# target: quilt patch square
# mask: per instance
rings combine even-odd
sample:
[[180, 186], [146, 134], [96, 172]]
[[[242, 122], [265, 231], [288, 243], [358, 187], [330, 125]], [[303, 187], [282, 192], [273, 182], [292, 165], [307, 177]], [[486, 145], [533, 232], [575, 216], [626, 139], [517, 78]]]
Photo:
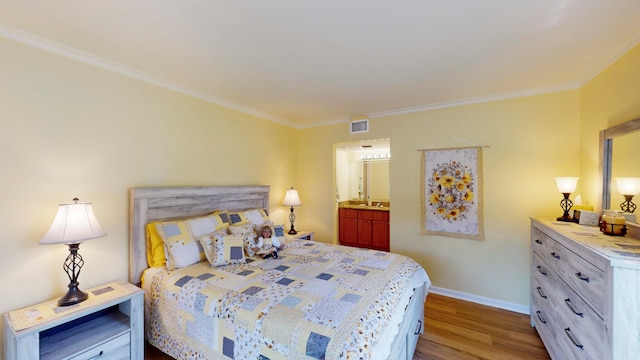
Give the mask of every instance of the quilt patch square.
[[298, 305], [302, 300], [301, 298], [294, 296], [288, 296], [283, 299], [282, 300], [280, 303], [281, 304], [292, 308]]
[[257, 306], [261, 304], [264, 300], [260, 298], [252, 296], [251, 296], [243, 302], [241, 303], [240, 307], [245, 310], [252, 312], [257, 308]]
[[308, 247], [313, 246], [316, 244], [310, 243], [306, 243], [302, 246], [307, 246]]
[[361, 298], [361, 296], [356, 294], [348, 293], [341, 298], [341, 301], [345, 301], [351, 303], [357, 303]]
[[314, 278], [312, 278], [305, 282], [305, 283], [300, 289], [301, 291], [306, 292], [314, 296], [318, 296], [322, 298], [330, 297], [334, 295], [336, 291], [336, 283], [328, 281]]
[[273, 269], [284, 272], [285, 271], [290, 268], [288, 267], [290, 266], [281, 265]]
[[223, 354], [228, 357], [232, 359], [234, 359], [234, 341], [225, 337], [223, 339]]
[[182, 287], [194, 277], [191, 276], [184, 276], [178, 280], [174, 283], [175, 286]]
[[214, 331], [215, 327], [215, 323], [211, 321], [207, 321], [206, 317], [203, 315], [195, 316], [195, 318], [186, 321], [186, 327], [185, 331], [190, 337], [202, 343], [207, 343], [210, 339], [210, 334]]
[[353, 303], [344, 302], [334, 299], [326, 298], [315, 304], [312, 308], [308, 310], [304, 317], [307, 320], [313, 323], [322, 325], [332, 329], [337, 328], [346, 317], [347, 317], [354, 305]]
[[249, 270], [245, 270], [238, 272], [237, 275], [243, 276], [247, 276], [253, 273], [255, 271]]
[[204, 281], [210, 278], [216, 276], [213, 274], [209, 273], [205, 273], [195, 277], [198, 279]]
[[194, 310], [200, 313], [204, 313], [206, 302], [208, 298], [209, 297], [201, 293], [198, 293], [195, 298], [194, 301]]
[[287, 286], [288, 285], [295, 281], [294, 280], [287, 278], [283, 278], [276, 282], [278, 284]]
[[315, 277], [322, 280], [328, 280], [332, 278], [333, 276], [332, 274], [322, 273]]
[[357, 269], [353, 271], [353, 273], [358, 275], [365, 276], [369, 273], [369, 271], [361, 269]]
[[352, 258], [345, 258], [341, 260], [341, 262], [350, 264], [354, 262], [356, 260]]
[[306, 355], [311, 357], [315, 359], [325, 359], [326, 350], [330, 340], [330, 338], [320, 334], [313, 332], [311, 332], [307, 341], [306, 350]]
[[264, 288], [256, 286], [251, 286], [242, 292], [242, 294], [249, 295], [254, 295], [258, 293], [263, 290], [264, 290]]
[[230, 259], [233, 260], [243, 259], [244, 255], [243, 252], [243, 248], [241, 247], [232, 246], [231, 248], [230, 246]]

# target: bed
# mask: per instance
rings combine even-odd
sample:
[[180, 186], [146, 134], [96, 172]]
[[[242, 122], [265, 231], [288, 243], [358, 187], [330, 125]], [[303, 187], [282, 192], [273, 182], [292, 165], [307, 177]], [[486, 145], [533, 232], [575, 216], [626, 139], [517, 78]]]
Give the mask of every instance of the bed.
[[[424, 305], [430, 282], [425, 270], [410, 258], [396, 254], [328, 244], [319, 241], [289, 240], [276, 259], [249, 257], [216, 267], [207, 258], [185, 267], [158, 266], [148, 250], [154, 246], [147, 240], [147, 225], [173, 223], [210, 214], [247, 214], [254, 209], [269, 209], [269, 186], [178, 187], [132, 188], [130, 193], [130, 281], [145, 288], [145, 337], [149, 343], [176, 359], [411, 359], [419, 336], [423, 331]], [[221, 254], [229, 254], [228, 247], [217, 248]]]

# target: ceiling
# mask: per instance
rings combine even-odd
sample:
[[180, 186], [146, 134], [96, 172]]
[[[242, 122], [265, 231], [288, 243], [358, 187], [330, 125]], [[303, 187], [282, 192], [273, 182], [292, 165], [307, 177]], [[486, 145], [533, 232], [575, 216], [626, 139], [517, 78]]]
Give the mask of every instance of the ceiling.
[[0, 0], [0, 36], [49, 51], [297, 128], [342, 122], [357, 116], [375, 117], [448, 106], [578, 88], [640, 40], [640, 0], [403, 0], [269, 0], [199, 0], [93, 0]]

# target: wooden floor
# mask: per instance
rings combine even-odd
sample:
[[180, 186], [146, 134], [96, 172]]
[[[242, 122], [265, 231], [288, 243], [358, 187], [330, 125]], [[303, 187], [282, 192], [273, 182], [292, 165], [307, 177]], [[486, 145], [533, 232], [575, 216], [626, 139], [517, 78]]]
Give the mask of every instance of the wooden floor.
[[[429, 294], [425, 306], [425, 333], [419, 339], [413, 360], [499, 360], [516, 359], [520, 360], [535, 359], [550, 359], [535, 329], [530, 326], [529, 316], [463, 301], [434, 294]], [[147, 345], [145, 349], [145, 360], [167, 360], [172, 359], [155, 348]]]
[[516, 359], [520, 360], [535, 359], [550, 359], [535, 329], [531, 327], [529, 315], [521, 314], [429, 293], [425, 306], [425, 332], [418, 341], [414, 359], [427, 360], [445, 360], [452, 359], [473, 360], [486, 359], [497, 360]]

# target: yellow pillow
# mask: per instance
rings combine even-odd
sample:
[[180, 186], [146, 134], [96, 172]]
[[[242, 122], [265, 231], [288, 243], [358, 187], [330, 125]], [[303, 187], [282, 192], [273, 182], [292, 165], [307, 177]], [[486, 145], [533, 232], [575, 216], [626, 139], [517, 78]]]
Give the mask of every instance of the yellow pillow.
[[146, 226], [146, 238], [147, 260], [150, 267], [161, 267], [166, 265], [166, 258], [164, 248], [164, 243], [161, 237], [158, 233], [156, 226], [157, 223], [148, 223]]

